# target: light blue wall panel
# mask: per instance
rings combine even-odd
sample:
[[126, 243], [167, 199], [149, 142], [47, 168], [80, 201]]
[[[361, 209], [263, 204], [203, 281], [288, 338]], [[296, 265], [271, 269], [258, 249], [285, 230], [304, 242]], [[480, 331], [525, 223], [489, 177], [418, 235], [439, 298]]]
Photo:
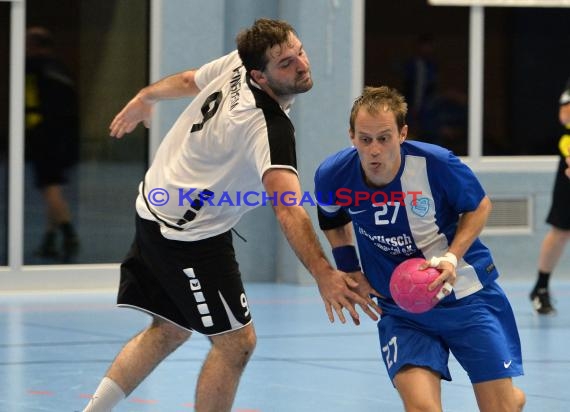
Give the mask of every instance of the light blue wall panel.
[[[302, 41], [310, 59], [314, 81], [314, 87], [310, 92], [297, 98], [292, 115], [296, 128], [299, 166], [302, 188], [312, 193], [314, 188], [313, 179], [315, 169], [325, 157], [349, 145], [348, 131], [348, 114], [354, 97], [351, 93], [353, 70], [351, 59], [352, 17], [354, 1], [304, 0], [281, 1], [280, 17], [293, 23]], [[307, 282], [311, 281], [305, 269], [294, 257], [284, 238], [280, 236], [278, 247], [279, 268], [279, 280], [294, 282]], [[316, 229], [319, 234], [316, 207], [307, 207]], [[324, 236], [320, 235], [321, 241], [328, 255], [328, 247]]]
[[[159, 51], [160, 67], [159, 78], [168, 75], [196, 67], [225, 53], [225, 26], [224, 22], [225, 10], [225, 0], [202, 1], [198, 0], [163, 0], [162, 4], [161, 19], [159, 23], [162, 29], [160, 34], [161, 40], [161, 46]], [[165, 135], [178, 116], [182, 112], [189, 102], [188, 100], [179, 100], [175, 101], [165, 101], [160, 104], [160, 125], [161, 135]]]
[[263, 17], [270, 18], [278, 18], [279, 0], [243, 0], [235, 1], [228, 0], [226, 4], [225, 24], [226, 28], [225, 45], [228, 50], [235, 48], [235, 37], [238, 32], [244, 28], [251, 26], [255, 19]]
[[[524, 173], [518, 172], [481, 172], [477, 173], [486, 191], [491, 198], [496, 197], [513, 196], [517, 198], [529, 196], [532, 202], [532, 233], [528, 234], [506, 235], [483, 235], [482, 240], [491, 250], [502, 277], [528, 280], [530, 285], [536, 277], [538, 258], [542, 241], [549, 228], [545, 222], [550, 206], [552, 189], [554, 178], [554, 172], [528, 172]], [[555, 271], [553, 279], [560, 278], [570, 278], [570, 243]]]

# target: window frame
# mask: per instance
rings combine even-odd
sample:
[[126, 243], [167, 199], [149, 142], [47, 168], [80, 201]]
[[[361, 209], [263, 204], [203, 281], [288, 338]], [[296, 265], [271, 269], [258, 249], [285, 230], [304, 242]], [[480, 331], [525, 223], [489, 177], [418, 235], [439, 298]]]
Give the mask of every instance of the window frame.
[[[485, 6], [470, 6], [469, 10], [468, 91], [468, 107], [467, 156], [461, 156], [462, 160], [477, 172], [526, 172], [530, 171], [555, 173], [558, 162], [558, 156], [554, 155], [518, 156], [495, 156], [483, 155], [483, 135], [484, 91], [485, 84], [484, 73], [485, 62], [484, 58], [485, 38]], [[365, 0], [355, 2], [354, 10], [355, 22], [353, 26], [355, 31], [360, 29], [362, 36], [353, 36], [353, 47], [358, 50], [364, 50], [365, 28], [365, 16], [362, 9]], [[353, 57], [353, 64], [356, 73], [365, 73], [364, 60], [356, 53]], [[360, 79], [360, 90], [354, 92], [355, 96], [359, 95], [364, 84]]]
[[[21, 0], [0, 0], [11, 2], [10, 21], [10, 54], [9, 127], [9, 146], [8, 163], [9, 167], [8, 186], [8, 256], [7, 266], [0, 266], [0, 278], [4, 291], [30, 291], [34, 290], [51, 291], [61, 291], [72, 287], [76, 289], [116, 289], [119, 271], [119, 263], [42, 265], [24, 265], [24, 258], [24, 153], [25, 129], [24, 131], [25, 58], [26, 2]], [[160, 63], [159, 45], [162, 22], [160, 15], [163, 0], [149, 0], [151, 9], [150, 28], [150, 67], [152, 79], [156, 79], [159, 71]], [[160, 140], [157, 126], [152, 126], [148, 140], [150, 160]]]

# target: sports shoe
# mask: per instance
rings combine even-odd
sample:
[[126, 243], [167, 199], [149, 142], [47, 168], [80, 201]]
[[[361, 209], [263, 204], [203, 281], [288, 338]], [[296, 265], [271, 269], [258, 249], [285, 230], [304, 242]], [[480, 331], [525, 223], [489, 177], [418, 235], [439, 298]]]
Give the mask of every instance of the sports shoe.
[[62, 257], [63, 263], [71, 263], [74, 258], [75, 258], [79, 251], [80, 244], [79, 239], [75, 234], [70, 236], [65, 236], [63, 242], [63, 246]]
[[60, 229], [63, 236], [62, 251], [62, 259], [63, 263], [71, 263], [78, 253], [80, 245], [79, 239], [75, 230], [70, 222], [65, 222], [60, 225]]
[[551, 302], [550, 295], [548, 289], [544, 288], [539, 288], [530, 293], [530, 297], [534, 310], [539, 314], [543, 315], [554, 314], [556, 311]]
[[35, 251], [35, 255], [44, 258], [55, 258], [59, 256], [56, 246], [56, 232], [52, 231], [47, 231], [44, 235], [42, 242], [39, 248]]

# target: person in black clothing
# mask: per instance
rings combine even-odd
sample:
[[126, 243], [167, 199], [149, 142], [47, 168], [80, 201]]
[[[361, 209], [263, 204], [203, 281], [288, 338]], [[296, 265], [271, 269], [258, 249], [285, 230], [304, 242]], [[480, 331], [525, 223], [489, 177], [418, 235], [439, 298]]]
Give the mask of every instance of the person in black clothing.
[[[72, 223], [71, 210], [63, 192], [63, 185], [68, 182], [66, 171], [78, 161], [78, 116], [77, 99], [73, 81], [66, 68], [55, 56], [53, 37], [49, 31], [42, 27], [30, 27], [26, 33], [26, 91], [25, 95], [26, 123], [26, 157], [33, 166], [36, 187], [41, 191], [45, 204], [47, 221], [47, 225], [41, 245], [37, 251], [37, 255], [47, 258], [60, 258], [66, 263], [76, 255], [79, 245], [78, 237]], [[58, 246], [58, 232], [64, 237], [60, 249]]]
[[538, 264], [538, 276], [534, 287], [530, 294], [530, 299], [534, 309], [538, 314], [545, 315], [556, 313], [551, 300], [548, 286], [551, 273], [557, 264], [570, 237], [570, 213], [568, 213], [568, 205], [570, 201], [570, 142], [570, 96], [570, 77], [560, 98], [559, 120], [566, 130], [560, 140], [560, 161], [553, 190], [551, 208], [546, 221], [551, 226], [542, 243]]

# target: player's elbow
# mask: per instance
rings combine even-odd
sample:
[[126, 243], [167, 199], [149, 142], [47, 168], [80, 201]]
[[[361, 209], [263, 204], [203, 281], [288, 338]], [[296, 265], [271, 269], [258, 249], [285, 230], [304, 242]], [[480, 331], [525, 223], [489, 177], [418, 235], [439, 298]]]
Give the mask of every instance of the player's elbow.
[[485, 196], [480, 203], [478, 207], [478, 211], [484, 215], [487, 218], [490, 214], [493, 208], [492, 202], [491, 201], [488, 196]]
[[188, 94], [193, 95], [197, 94], [200, 90], [197, 85], [195, 81], [195, 76], [196, 70], [188, 70], [181, 73], [181, 79], [184, 90], [186, 90]]

